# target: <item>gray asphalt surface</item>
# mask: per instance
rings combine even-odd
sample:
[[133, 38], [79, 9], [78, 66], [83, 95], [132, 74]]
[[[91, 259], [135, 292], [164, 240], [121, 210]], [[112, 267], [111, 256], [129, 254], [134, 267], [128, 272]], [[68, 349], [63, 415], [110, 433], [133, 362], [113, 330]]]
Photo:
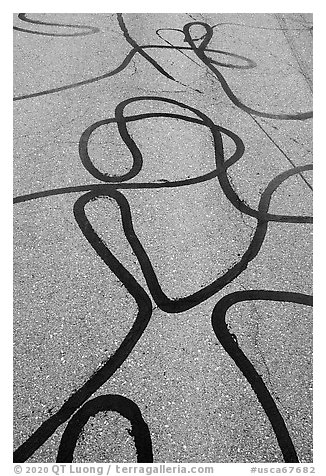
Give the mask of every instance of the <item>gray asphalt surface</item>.
[[[119, 67], [132, 48], [122, 33], [115, 14], [27, 14], [27, 18], [45, 22], [93, 26], [100, 31], [86, 36], [51, 36], [14, 30], [14, 197], [72, 186], [101, 183], [84, 168], [78, 152], [79, 139], [86, 128], [95, 122], [112, 117], [119, 102], [137, 96], [157, 96], [175, 100], [199, 110], [216, 124], [240, 136], [246, 149], [242, 157], [228, 169], [230, 183], [241, 199], [256, 211], [262, 193], [272, 179], [287, 169], [312, 163], [312, 120], [284, 120], [248, 114], [230, 100], [215, 75], [191, 50], [149, 48], [145, 51], [175, 80], [165, 77], [138, 52], [121, 72], [93, 83], [34, 97], [22, 97], [100, 76]], [[164, 312], [153, 302], [152, 319], [130, 355], [109, 380], [92, 395], [120, 394], [136, 402], [151, 433], [154, 462], [283, 462], [283, 457], [270, 423], [247, 380], [218, 341], [211, 324], [212, 309], [222, 297], [233, 292], [256, 289], [312, 294], [312, 224], [269, 222], [267, 235], [257, 256], [240, 275], [213, 296], [189, 310], [179, 313]], [[80, 387], [113, 355], [134, 322], [138, 310], [135, 300], [85, 239], [73, 215], [73, 205], [83, 192], [73, 192], [28, 200], [14, 205], [14, 445], [16, 450]], [[130, 36], [140, 45], [187, 46], [182, 31], [184, 24], [196, 21], [217, 26], [208, 47], [221, 52], [206, 55], [225, 64], [243, 64], [243, 60], [225, 53], [240, 55], [257, 63], [254, 69], [238, 69], [215, 64], [236, 96], [249, 108], [273, 114], [297, 114], [312, 110], [312, 17], [306, 14], [184, 14], [122, 14]], [[164, 292], [173, 300], [188, 296], [211, 283], [240, 260], [254, 236], [257, 220], [235, 209], [215, 179], [183, 187], [121, 190], [130, 205], [135, 232], [147, 252]], [[226, 314], [229, 328], [265, 383], [281, 413], [301, 462], [312, 462], [312, 308], [296, 303], [257, 300], [233, 305]], [[167, 117], [154, 117], [128, 123], [127, 129], [143, 155], [143, 168], [131, 183], [176, 181], [203, 175], [215, 169], [213, 142], [208, 127]], [[115, 412], [103, 412], [88, 421], [74, 451], [74, 462], [134, 462], [137, 455], [128, 420]], [[119, 208], [114, 200], [103, 197], [86, 205], [88, 219], [105, 244], [150, 296], [142, 270], [123, 233]], [[112, 124], [96, 129], [89, 143], [89, 153], [98, 168], [108, 174], [125, 174], [132, 165], [131, 153]], [[287, 179], [272, 196], [269, 214], [310, 216], [312, 212], [312, 172], [308, 170]], [[127, 105], [125, 115], [157, 112], [196, 115], [175, 105], [156, 101], [141, 101]], [[29, 457], [28, 462], [55, 462], [65, 422]], [[29, 23], [14, 16], [14, 26], [28, 30], [59, 34], [84, 30]], [[225, 158], [231, 157], [235, 148], [230, 138], [223, 137]], [[195, 37], [205, 34], [202, 25], [192, 26]]]

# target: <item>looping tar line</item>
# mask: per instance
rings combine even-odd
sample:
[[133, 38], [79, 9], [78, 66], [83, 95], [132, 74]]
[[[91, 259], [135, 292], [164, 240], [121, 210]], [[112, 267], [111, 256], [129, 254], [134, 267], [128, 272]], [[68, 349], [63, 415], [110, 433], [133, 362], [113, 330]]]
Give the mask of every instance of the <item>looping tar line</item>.
[[[216, 294], [241, 274], [258, 254], [264, 242], [268, 229], [269, 222], [307, 224], [312, 223], [312, 217], [270, 214], [269, 207], [273, 195], [288, 178], [312, 169], [311, 165], [295, 166], [274, 177], [263, 191], [256, 211], [245, 203], [234, 189], [229, 179], [228, 170], [242, 158], [245, 152], [245, 146], [241, 138], [231, 131], [215, 123], [201, 111], [179, 101], [159, 96], [142, 96], [130, 98], [119, 103], [112, 118], [101, 119], [87, 127], [80, 137], [79, 152], [81, 163], [90, 174], [103, 183], [53, 189], [16, 197], [13, 202], [17, 204], [44, 197], [75, 192], [85, 192], [75, 202], [73, 211], [75, 219], [82, 234], [108, 268], [114, 273], [137, 303], [138, 311], [134, 323], [116, 351], [89, 379], [85, 384], [72, 394], [59, 410], [42, 424], [14, 453], [14, 462], [24, 462], [34, 454], [63, 423], [68, 422], [60, 443], [57, 462], [70, 462], [81, 431], [91, 416], [103, 411], [116, 411], [130, 421], [137, 453], [138, 462], [153, 462], [153, 455], [150, 431], [136, 403], [120, 395], [104, 395], [89, 399], [110, 378], [128, 357], [146, 329], [152, 314], [152, 305], [150, 297], [145, 290], [114, 255], [92, 226], [86, 211], [86, 205], [103, 197], [109, 197], [117, 203], [125, 236], [139, 263], [150, 293], [155, 303], [162, 311], [175, 314], [193, 308]], [[149, 257], [134, 228], [130, 204], [123, 193], [123, 189], [133, 189], [187, 187], [214, 179], [230, 203], [242, 213], [257, 219], [256, 228], [247, 250], [231, 268], [200, 290], [186, 297], [171, 300], [163, 291]], [[208, 129], [212, 138], [214, 154], [214, 169], [204, 175], [177, 181], [137, 183], [127, 183], [143, 169], [143, 155], [128, 130], [128, 123], [166, 117], [200, 125]], [[247, 379], [269, 419], [283, 455], [285, 462], [298, 462], [298, 457], [284, 420], [273, 398], [265, 384], [228, 329], [225, 320], [226, 311], [237, 302], [252, 300], [263, 300], [289, 302], [312, 306], [312, 296], [286, 291], [248, 290], [227, 295], [217, 302], [212, 314], [212, 326], [219, 342]], [[188, 47], [171, 46], [171, 48], [192, 50], [199, 59], [213, 72], [229, 99], [237, 106], [249, 114], [272, 119], [303, 120], [311, 117], [311, 113], [287, 114], [273, 114], [256, 111], [245, 105], [236, 97], [215, 65], [230, 67], [207, 56], [205, 52], [217, 52], [207, 48], [213, 34], [213, 28], [206, 23], [196, 21], [186, 24], [182, 30]], [[132, 165], [129, 171], [119, 176], [110, 176], [96, 167], [89, 153], [89, 143], [95, 130], [104, 125], [117, 128], [121, 138], [132, 156]], [[170, 79], [175, 79], [146, 53], [145, 49], [164, 46], [140, 46], [131, 37], [126, 27], [122, 14], [117, 14], [118, 22], [126, 40], [133, 48], [118, 69], [93, 79], [54, 89], [14, 98], [18, 100], [49, 94], [103, 79], [122, 71], [136, 53], [140, 54], [159, 71]], [[180, 108], [180, 113], [151, 112], [124, 116], [126, 105], [150, 102], [174, 105]], [[81, 29], [85, 31], [64, 36], [84, 35], [99, 32], [94, 27], [67, 24], [60, 26]], [[230, 158], [225, 158], [223, 142], [226, 136], [234, 142], [235, 151]], [[193, 26], [203, 27], [206, 32], [201, 38], [194, 39], [189, 32]], [[36, 21], [21, 14], [19, 18], [26, 22], [42, 25], [55, 26], [59, 24]], [[247, 68], [256, 66], [251, 60], [237, 55], [229, 55], [244, 61]], [[229, 53], [217, 51], [225, 56]]]

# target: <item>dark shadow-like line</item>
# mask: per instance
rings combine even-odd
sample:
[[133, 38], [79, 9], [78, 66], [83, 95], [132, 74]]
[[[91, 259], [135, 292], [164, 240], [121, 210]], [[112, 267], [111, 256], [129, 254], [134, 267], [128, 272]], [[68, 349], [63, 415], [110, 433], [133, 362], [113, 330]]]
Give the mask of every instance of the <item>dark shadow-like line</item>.
[[274, 401], [263, 380], [250, 361], [245, 355], [232, 337], [227, 327], [225, 320], [227, 310], [233, 305], [239, 302], [254, 300], [261, 300], [290, 302], [312, 306], [312, 296], [299, 293], [262, 290], [238, 291], [225, 296], [215, 305], [212, 315], [212, 325], [215, 333], [222, 346], [243, 374], [253, 389], [266, 414], [269, 419], [286, 463], [295, 463], [299, 462], [296, 451], [283, 418], [278, 409]]
[[[186, 24], [183, 29], [185, 40], [191, 47], [197, 56], [214, 74], [220, 83], [224, 91], [232, 103], [244, 111], [250, 114], [268, 118], [283, 120], [305, 120], [312, 117], [312, 111], [294, 114], [275, 114], [258, 111], [247, 106], [239, 100], [230, 87], [224, 77], [219, 71], [218, 69], [213, 66], [212, 62], [205, 53], [206, 48], [213, 35], [213, 28], [206, 23], [202, 22], [192, 22]], [[202, 41], [198, 47], [195, 43], [195, 40], [191, 37], [190, 28], [195, 25], [201, 25], [206, 31]]]
[[133, 401], [125, 397], [118, 395], [102, 395], [91, 400], [84, 404], [74, 415], [70, 420], [62, 436], [56, 461], [62, 463], [72, 462], [74, 452], [79, 436], [90, 417], [93, 417], [100, 412], [107, 411], [112, 411], [117, 412], [123, 417], [129, 420], [132, 427], [131, 434], [134, 438], [137, 455], [137, 463], [153, 463], [153, 458], [152, 445], [150, 433], [148, 426], [143, 419], [140, 409]]
[[45, 22], [38, 20], [28, 18], [25, 13], [19, 13], [18, 16], [19, 19], [25, 22], [30, 23], [37, 25], [70, 28], [89, 30], [89, 31], [74, 33], [53, 33], [43, 32], [35, 30], [30, 30], [14, 26], [13, 29], [19, 31], [27, 33], [40, 35], [44, 36], [61, 37], [67, 37], [84, 36], [100, 32], [99, 28], [86, 25], [70, 24], [65, 24], [49, 22]]

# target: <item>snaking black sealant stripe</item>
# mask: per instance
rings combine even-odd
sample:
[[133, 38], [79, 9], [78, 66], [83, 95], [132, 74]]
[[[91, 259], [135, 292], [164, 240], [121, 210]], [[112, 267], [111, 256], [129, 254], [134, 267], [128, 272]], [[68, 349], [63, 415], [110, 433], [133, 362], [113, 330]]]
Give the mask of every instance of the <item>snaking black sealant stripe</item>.
[[[249, 107], [240, 101], [238, 97], [234, 93], [225, 79], [218, 69], [214, 67], [210, 58], [205, 54], [205, 50], [213, 35], [213, 28], [206, 23], [197, 21], [195, 22], [188, 23], [184, 26], [183, 31], [185, 36], [185, 40], [191, 47], [197, 56], [214, 74], [218, 80], [226, 94], [233, 104], [247, 113], [261, 117], [283, 120], [305, 120], [311, 118], [313, 114], [312, 111], [302, 113], [290, 114], [276, 114], [259, 111]], [[190, 28], [196, 25], [202, 26], [206, 31], [202, 38], [202, 43], [198, 46], [196, 45], [190, 33]]]
[[[228, 180], [227, 169], [241, 158], [244, 152], [244, 147], [240, 138], [234, 133], [216, 125], [201, 111], [174, 100], [155, 96], [142, 96], [123, 101], [116, 107], [116, 118], [99, 121], [90, 127], [83, 133], [80, 143], [80, 156], [85, 167], [91, 174], [94, 170], [100, 173], [92, 163], [87, 150], [88, 141], [93, 130], [101, 125], [121, 122], [122, 126], [119, 130], [125, 143], [133, 156], [132, 177], [140, 171], [142, 164], [141, 153], [126, 129], [126, 122], [153, 117], [170, 117], [204, 125], [210, 129], [214, 140], [215, 170], [200, 177], [169, 183], [128, 184], [124, 183], [99, 184], [70, 187], [59, 189], [58, 193], [91, 190], [76, 201], [74, 208], [75, 218], [82, 232], [95, 251], [124, 285], [128, 291], [135, 299], [139, 308], [136, 320], [132, 328], [114, 355], [77, 391], [67, 400], [58, 412], [43, 423], [14, 453], [14, 462], [24, 462], [50, 437], [59, 426], [70, 418], [103, 383], [107, 381], [128, 356], [148, 324], [152, 310], [151, 300], [135, 279], [114, 256], [92, 227], [86, 215], [85, 206], [91, 201], [103, 196], [114, 198], [120, 209], [124, 233], [139, 262], [149, 288], [154, 300], [159, 307], [169, 313], [181, 312], [197, 305], [216, 293], [241, 273], [258, 253], [264, 240], [267, 231], [268, 221], [303, 223], [312, 222], [310, 217], [291, 217], [269, 214], [268, 209], [272, 194], [287, 178], [303, 171], [311, 169], [310, 165], [296, 167], [284, 172], [273, 179], [262, 194], [257, 212], [253, 210], [241, 201]], [[257, 219], [257, 227], [249, 247], [237, 264], [209, 285], [188, 297], [171, 301], [162, 291], [151, 263], [133, 228], [131, 213], [128, 201], [118, 189], [129, 188], [147, 188], [188, 185], [210, 179], [215, 177], [218, 179], [223, 192], [232, 204], [238, 209]], [[122, 112], [128, 104], [142, 100], [150, 100], [166, 102], [186, 109], [197, 115], [200, 119], [192, 118], [183, 115], [162, 113], [143, 114], [125, 117]], [[227, 135], [235, 142], [236, 150], [228, 160], [224, 160], [222, 133]], [[47, 191], [29, 196], [16, 197], [16, 203], [43, 196], [51, 195], [53, 191]], [[135, 174], [133, 168], [135, 163], [138, 170]]]
[[[289, 177], [302, 171], [311, 169], [311, 165], [297, 167], [284, 172], [272, 180], [261, 197], [257, 212], [252, 210], [240, 200], [232, 188], [227, 175], [224, 160], [222, 137], [217, 127], [205, 114], [191, 107], [171, 99], [148, 96], [131, 98], [120, 103], [115, 110], [120, 112], [116, 117], [117, 121], [123, 119], [123, 110], [129, 104], [136, 101], [154, 100], [170, 103], [185, 108], [198, 115], [205, 125], [209, 127], [213, 135], [214, 143], [216, 169], [218, 173], [217, 177], [221, 187], [226, 196], [233, 205], [240, 210], [257, 218], [257, 224], [256, 231], [248, 248], [241, 259], [227, 272], [205, 287], [189, 296], [183, 298], [170, 300], [163, 292], [149, 258], [138, 238], [133, 228], [131, 212], [127, 199], [116, 189], [108, 190], [102, 196], [109, 196], [115, 199], [120, 208], [123, 228], [126, 237], [140, 265], [150, 292], [156, 304], [165, 312], [174, 313], [182, 312], [191, 308], [206, 300], [232, 281], [244, 270], [259, 251], [266, 235], [268, 222], [267, 214], [271, 197], [273, 193], [281, 183]], [[135, 143], [127, 133], [123, 138], [133, 157], [141, 152], [135, 147]], [[302, 217], [291, 217], [293, 223], [306, 223], [311, 221], [311, 217]], [[288, 217], [282, 217], [276, 221], [287, 221]], [[237, 159], [241, 157], [237, 152], [238, 148], [236, 143], [237, 150], [234, 154]]]
[[[220, 66], [233, 69], [250, 69], [255, 67], [258, 65], [254, 61], [246, 57], [237, 54], [214, 49], [206, 48], [206, 52], [212, 52], [217, 53], [224, 56], [228, 56], [232, 58], [235, 58], [244, 62], [244, 64], [239, 64], [223, 63], [213, 59], [209, 57], [211, 62]], [[174, 31], [181, 32], [183, 35], [183, 30], [172, 28], [161, 28], [156, 30], [156, 34], [166, 43], [171, 47], [178, 50], [181, 53], [187, 57], [190, 61], [194, 62], [198, 66], [202, 66], [191, 58], [185, 54], [183, 50], [192, 50], [192, 48], [188, 46], [174, 45], [161, 35], [159, 32], [164, 31]], [[161, 48], [165, 48], [162, 44]], [[158, 48], [158, 46], [155, 47]]]
[[61, 439], [56, 462], [68, 463], [73, 461], [73, 455], [80, 433], [89, 419], [100, 412], [107, 411], [115, 411], [130, 421], [132, 427], [131, 434], [134, 439], [137, 455], [137, 463], [153, 463], [153, 457], [151, 437], [148, 426], [143, 419], [140, 409], [133, 401], [125, 397], [118, 395], [102, 395], [91, 400], [84, 404], [82, 408], [78, 410], [70, 420], [63, 434]]
[[150, 63], [164, 76], [171, 80], [175, 81], [175, 78], [167, 72], [151, 57], [145, 52], [142, 46], [141, 46], [131, 37], [127, 28], [124, 21], [122, 13], [118, 13], [117, 16], [118, 22], [121, 29], [127, 42], [142, 56]]
[[225, 350], [232, 359], [243, 374], [253, 389], [266, 414], [269, 419], [286, 463], [299, 462], [294, 446], [283, 418], [278, 409], [274, 401], [263, 380], [249, 360], [232, 337], [228, 329], [225, 319], [227, 310], [236, 303], [247, 301], [258, 300], [278, 301], [295, 303], [312, 306], [312, 296], [299, 293], [264, 290], [250, 290], [234, 292], [225, 296], [215, 305], [212, 315], [212, 323], [213, 329], [218, 339]]
[[[143, 50], [150, 48], [156, 48], [156, 45], [146, 45], [140, 46], [130, 36], [123, 20], [123, 17], [118, 15], [118, 19], [119, 25], [123, 32], [127, 42], [133, 46], [133, 49], [127, 54], [125, 58], [119, 66], [113, 70], [98, 76], [66, 85], [32, 93], [16, 96], [12, 99], [15, 101], [23, 100], [55, 93], [71, 89], [93, 83], [110, 77], [123, 71], [129, 64], [136, 53], [140, 54], [162, 74], [168, 78], [174, 81], [174, 78], [168, 73], [154, 60]], [[15, 27], [13, 28], [16, 30], [25, 31], [25, 30]], [[172, 47], [163, 46], [166, 50]], [[157, 45], [159, 49], [163, 45]]]
[[68, 33], [51, 33], [43, 31], [33, 30], [24, 29], [19, 27], [14, 26], [13, 29], [19, 31], [27, 33], [41, 35], [46, 36], [69, 37], [80, 36], [84, 36], [100, 32], [99, 28], [87, 25], [69, 24], [46, 22], [34, 19], [28, 18], [25, 13], [19, 13], [18, 16], [19, 19], [25, 22], [35, 24], [35, 25], [50, 26], [68, 28], [79, 29], [86, 30], [82, 32]]
[[49, 89], [33, 93], [25, 94], [13, 97], [13, 100], [16, 101], [28, 99], [55, 93], [75, 88], [81, 86], [90, 84], [115, 75], [124, 70], [129, 64], [133, 57], [137, 52], [136, 50], [132, 50], [132, 51], [128, 53], [122, 63], [118, 67], [111, 71], [103, 74], [99, 76], [77, 82], [71, 84]]
[[[120, 183], [121, 180], [127, 180], [125, 175], [112, 177], [100, 171], [94, 166], [88, 153], [88, 144], [91, 134], [99, 127], [103, 125], [117, 122], [116, 118], [110, 118], [104, 120], [98, 121], [87, 128], [82, 135], [79, 144], [79, 151], [82, 162], [84, 166], [95, 178], [110, 183], [109, 187], [117, 189], [138, 189], [169, 188], [186, 186], [203, 182], [216, 177], [222, 177], [221, 182], [228, 198], [231, 202], [240, 212], [258, 219], [294, 223], [312, 223], [312, 217], [284, 215], [268, 213], [264, 213], [253, 209], [242, 201], [237, 194], [230, 183], [226, 171], [227, 169], [241, 158], [244, 152], [244, 147], [242, 141], [237, 135], [230, 131], [214, 124], [211, 128], [213, 136], [221, 133], [229, 136], [236, 143], [236, 150], [234, 154], [224, 162], [217, 156], [217, 168], [210, 172], [201, 176], [188, 179], [174, 181], [160, 182], [150, 182]], [[84, 185], [65, 187], [41, 191], [15, 197], [12, 203], [20, 203], [34, 199], [68, 193], [92, 190], [105, 193], [107, 186], [103, 184], [88, 184]], [[190, 122], [205, 125], [201, 120], [177, 114], [167, 113], [145, 113], [125, 117], [123, 121], [128, 122], [155, 117], [167, 117], [179, 119]], [[297, 169], [299, 174], [304, 171], [311, 170], [313, 165], [307, 164]], [[127, 174], [131, 177], [135, 176], [135, 164]], [[152, 100], [167, 99], [156, 97], [151, 97]]]
[[[212, 64], [216, 64], [223, 67], [232, 68], [251, 68], [257, 65], [252, 60], [235, 54], [207, 48], [208, 44], [213, 36], [213, 27], [203, 22], [190, 22], [183, 26], [183, 32], [185, 36], [185, 40], [189, 45], [189, 47], [183, 47], [171, 45], [140, 45], [131, 37], [123, 19], [123, 15], [120, 12], [117, 16], [118, 22], [126, 40], [133, 48], [127, 55], [119, 67], [105, 74], [86, 80], [34, 93], [21, 95], [14, 97], [14, 101], [27, 99], [50, 94], [96, 82], [114, 75], [120, 72], [127, 67], [135, 54], [138, 53], [158, 70], [164, 76], [171, 80], [176, 81], [174, 77], [167, 72], [150, 56], [144, 50], [150, 48], [170, 49], [183, 50], [188, 49], [193, 51], [197, 56], [211, 71], [216, 76], [228, 98], [238, 107], [248, 113], [257, 116], [282, 120], [305, 120], [312, 117], [312, 111], [294, 114], [275, 114], [258, 111], [243, 104], [233, 92], [224, 77]], [[239, 66], [221, 63], [207, 56], [205, 51], [233, 56], [239, 59], [247, 61], [249, 65]], [[205, 27], [206, 33], [201, 37], [202, 41], [198, 48], [190, 34], [190, 28], [194, 25], [199, 25]], [[177, 29], [175, 31], [182, 31]]]
[[52, 416], [41, 425], [14, 453], [14, 462], [24, 462], [51, 436], [60, 425], [69, 419], [78, 408], [110, 378], [126, 359], [140, 338], [148, 324], [152, 313], [152, 304], [150, 299], [142, 288], [131, 274], [125, 269], [104, 244], [89, 224], [84, 212], [84, 208], [87, 203], [95, 198], [94, 193], [90, 192], [78, 198], [75, 204], [74, 209], [75, 218], [85, 237], [91, 242], [93, 247], [110, 269], [124, 285], [129, 293], [133, 296], [138, 306], [138, 314], [132, 327], [117, 350], [99, 370], [95, 372], [81, 388], [72, 394], [55, 415]]

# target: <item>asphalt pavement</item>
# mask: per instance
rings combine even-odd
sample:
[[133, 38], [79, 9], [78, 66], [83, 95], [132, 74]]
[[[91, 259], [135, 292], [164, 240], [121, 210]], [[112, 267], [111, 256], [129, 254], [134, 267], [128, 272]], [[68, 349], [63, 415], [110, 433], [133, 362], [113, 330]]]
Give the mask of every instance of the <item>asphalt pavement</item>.
[[39, 14], [14, 14], [14, 459], [18, 462], [170, 462], [185, 463], [312, 462], [312, 197], [312, 14], [272, 14], [186, 14]]

